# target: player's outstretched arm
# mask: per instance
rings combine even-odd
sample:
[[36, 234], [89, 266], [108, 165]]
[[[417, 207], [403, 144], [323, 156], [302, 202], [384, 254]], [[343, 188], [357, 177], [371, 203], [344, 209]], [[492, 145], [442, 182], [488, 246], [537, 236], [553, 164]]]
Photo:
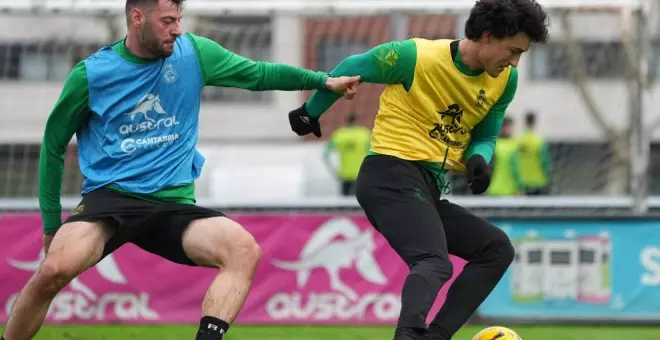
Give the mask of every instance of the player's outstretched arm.
[[[403, 41], [393, 41], [376, 46], [364, 53], [350, 56], [341, 61], [330, 73], [331, 76], [359, 75], [362, 82], [382, 84], [402, 84], [409, 90], [413, 80], [417, 55], [416, 44], [412, 39]], [[342, 96], [334, 93], [316, 91], [304, 106], [311, 117], [318, 118]]]
[[338, 92], [342, 94], [349, 89], [353, 91], [357, 85], [359, 78], [353, 77], [332, 78], [322, 72], [317, 72], [285, 64], [265, 62], [257, 62], [226, 49], [214, 41], [207, 38], [191, 34], [187, 34], [193, 42], [195, 46], [205, 85], [238, 88], [255, 91], [281, 90], [285, 91], [306, 90], [328, 90]]
[[[344, 59], [330, 72], [330, 76], [360, 75], [362, 82], [385, 84], [401, 84], [406, 90], [410, 89], [414, 76], [417, 54], [416, 44], [412, 39], [403, 41], [394, 41], [379, 45], [362, 54], [352, 55]], [[317, 137], [321, 137], [321, 133], [318, 118], [332, 106], [342, 95], [325, 91], [316, 91], [306, 103], [289, 113], [289, 118], [292, 130], [301, 136], [313, 132]]]
[[487, 167], [493, 156], [497, 137], [500, 131], [507, 108], [514, 98], [517, 87], [518, 76], [516, 68], [512, 68], [503, 94], [484, 119], [475, 126], [472, 132], [472, 139], [464, 155], [465, 160], [467, 163], [467, 178], [470, 183], [473, 194], [480, 194], [486, 191], [490, 183], [490, 172]]
[[84, 62], [80, 62], [72, 71], [66, 81], [60, 96], [47, 120], [40, 153], [38, 178], [39, 190], [38, 194], [40, 209], [43, 221], [44, 234], [53, 236], [61, 224], [61, 205], [60, 200], [62, 180], [64, 169], [64, 158], [67, 146], [73, 136], [85, 119], [88, 112], [88, 88], [86, 68]]

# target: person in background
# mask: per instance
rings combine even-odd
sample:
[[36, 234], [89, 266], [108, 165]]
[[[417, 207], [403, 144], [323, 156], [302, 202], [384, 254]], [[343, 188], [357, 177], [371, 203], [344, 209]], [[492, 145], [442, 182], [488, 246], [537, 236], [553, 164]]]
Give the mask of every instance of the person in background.
[[521, 191], [521, 187], [518, 163], [518, 145], [517, 141], [513, 136], [513, 128], [514, 124], [512, 117], [504, 117], [501, 130], [496, 142], [494, 156], [492, 162], [492, 181], [486, 193], [490, 196], [513, 196], [518, 195]]
[[[341, 192], [342, 196], [353, 196], [355, 193], [355, 185], [360, 167], [370, 148], [370, 139], [371, 135], [370, 130], [357, 124], [358, 116], [356, 112], [352, 112], [347, 115], [346, 125], [335, 130], [331, 136], [326, 146], [324, 153], [324, 161], [331, 173], [335, 174], [341, 184]], [[339, 163], [336, 169], [330, 160], [330, 156], [335, 151], [339, 157]]]
[[544, 138], [540, 134], [536, 132], [536, 113], [530, 110], [525, 116], [525, 131], [518, 137], [519, 151], [519, 170], [521, 183], [523, 187], [523, 192], [527, 195], [546, 195], [550, 193], [551, 171], [551, 164], [550, 155], [547, 143]]

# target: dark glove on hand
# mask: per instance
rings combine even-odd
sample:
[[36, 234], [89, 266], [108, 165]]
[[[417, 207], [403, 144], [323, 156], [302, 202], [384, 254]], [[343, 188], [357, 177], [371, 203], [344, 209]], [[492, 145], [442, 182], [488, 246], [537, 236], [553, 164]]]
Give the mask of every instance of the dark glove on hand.
[[289, 120], [291, 128], [294, 132], [300, 136], [303, 136], [312, 133], [317, 137], [321, 137], [322, 136], [319, 122], [318, 118], [310, 117], [305, 107], [305, 102], [301, 107], [289, 112]]
[[478, 155], [474, 155], [468, 160], [467, 167], [467, 179], [470, 184], [471, 190], [473, 194], [478, 195], [483, 193], [487, 190], [490, 183], [491, 176], [489, 168], [485, 160], [482, 156]]

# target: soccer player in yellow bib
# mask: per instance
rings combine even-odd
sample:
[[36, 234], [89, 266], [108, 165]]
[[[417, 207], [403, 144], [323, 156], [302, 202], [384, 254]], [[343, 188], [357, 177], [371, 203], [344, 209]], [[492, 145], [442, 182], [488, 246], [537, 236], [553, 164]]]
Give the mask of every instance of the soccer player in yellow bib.
[[[361, 126], [357, 124], [358, 115], [352, 112], [347, 115], [346, 126], [339, 128], [333, 132], [328, 142], [324, 151], [323, 157], [327, 167], [341, 181], [341, 196], [355, 196], [355, 184], [360, 167], [370, 147], [370, 129]], [[330, 156], [332, 152], [336, 152], [339, 157], [339, 162], [337, 170], [333, 167], [330, 161]]]
[[[375, 229], [380, 232], [409, 267], [410, 271], [402, 288], [402, 307], [394, 336], [395, 340], [421, 339], [448, 340], [464, 324], [497, 284], [514, 258], [514, 248], [505, 233], [487, 221], [442, 198], [448, 186], [444, 175], [447, 170], [466, 174], [473, 194], [481, 194], [487, 190], [490, 180], [489, 164], [506, 109], [513, 98], [517, 87], [517, 66], [522, 54], [530, 48], [531, 43], [546, 43], [548, 36], [546, 14], [543, 8], [533, 0], [478, 0], [472, 9], [465, 25], [465, 38], [458, 40], [429, 40], [416, 38], [382, 44], [362, 54], [349, 56], [338, 64], [330, 75], [358, 74], [364, 82], [388, 84], [380, 98], [380, 105], [372, 134], [371, 149], [361, 166], [356, 185], [356, 197]], [[289, 112], [291, 129], [299, 135], [313, 133], [319, 138], [321, 134], [318, 117], [342, 96], [329, 93], [316, 92], [302, 107]], [[426, 321], [430, 309], [442, 285], [452, 276], [453, 270], [448, 253], [469, 261], [449, 290], [445, 303], [427, 328]]]

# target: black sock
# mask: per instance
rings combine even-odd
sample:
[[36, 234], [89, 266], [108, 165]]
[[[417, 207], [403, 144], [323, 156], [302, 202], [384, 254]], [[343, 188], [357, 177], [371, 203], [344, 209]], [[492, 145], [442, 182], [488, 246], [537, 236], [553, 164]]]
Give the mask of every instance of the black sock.
[[223, 336], [227, 333], [229, 327], [228, 323], [222, 320], [209, 316], [203, 316], [200, 322], [200, 327], [197, 334], [196, 340], [222, 340]]

